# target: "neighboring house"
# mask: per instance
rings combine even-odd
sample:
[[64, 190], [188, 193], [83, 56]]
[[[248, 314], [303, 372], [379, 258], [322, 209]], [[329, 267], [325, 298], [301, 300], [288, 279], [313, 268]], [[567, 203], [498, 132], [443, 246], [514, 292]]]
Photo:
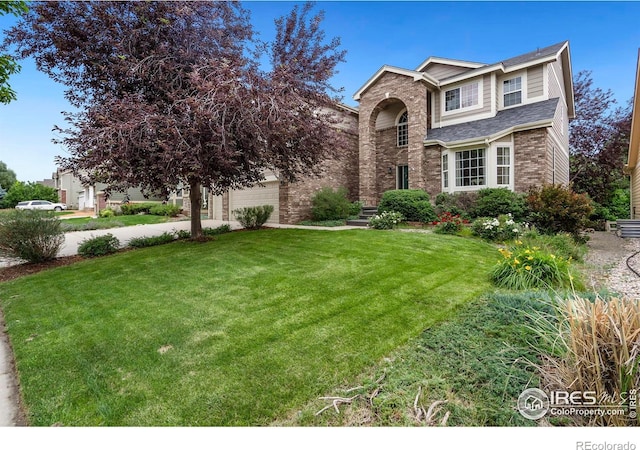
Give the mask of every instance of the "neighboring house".
[[632, 122], [629, 150], [628, 151], [628, 162], [624, 169], [625, 173], [631, 176], [630, 190], [631, 194], [630, 209], [630, 219], [639, 219], [640, 217], [640, 130], [640, 49], [638, 55], [638, 59], [635, 82], [635, 90], [633, 99]]
[[88, 184], [83, 184], [79, 178], [75, 176], [69, 171], [63, 171], [59, 169], [52, 175], [55, 183], [54, 187], [58, 190], [59, 201], [66, 204], [69, 209], [86, 210], [97, 210], [98, 211], [107, 207], [109, 203], [121, 203], [126, 199], [131, 202], [160, 201], [165, 200], [159, 197], [145, 198], [139, 189], [130, 189], [125, 193], [113, 192], [107, 200], [104, 193], [106, 185], [99, 183], [94, 185]]

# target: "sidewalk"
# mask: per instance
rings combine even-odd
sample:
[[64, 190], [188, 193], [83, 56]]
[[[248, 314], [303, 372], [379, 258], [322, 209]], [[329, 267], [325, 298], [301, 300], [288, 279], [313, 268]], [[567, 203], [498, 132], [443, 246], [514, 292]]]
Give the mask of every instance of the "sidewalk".
[[[190, 230], [190, 220], [147, 225], [141, 225], [109, 229], [71, 232], [65, 233], [65, 242], [58, 256], [71, 256], [77, 254], [78, 247], [83, 240], [94, 237], [110, 234], [118, 238], [122, 247], [126, 247], [130, 239], [138, 237], [149, 237], [180, 230]], [[0, 427], [9, 426], [23, 425], [18, 404], [18, 391], [17, 382], [14, 378], [13, 369], [12, 355], [7, 336], [4, 329], [4, 324], [0, 310]], [[273, 224], [267, 224], [266, 226], [276, 228], [292, 228], [316, 230], [337, 231], [362, 228], [352, 226], [330, 227], [320, 227]], [[229, 225], [234, 231], [243, 227], [236, 221], [202, 220], [202, 228], [216, 228], [222, 225]], [[0, 260], [0, 268], [16, 262]]]

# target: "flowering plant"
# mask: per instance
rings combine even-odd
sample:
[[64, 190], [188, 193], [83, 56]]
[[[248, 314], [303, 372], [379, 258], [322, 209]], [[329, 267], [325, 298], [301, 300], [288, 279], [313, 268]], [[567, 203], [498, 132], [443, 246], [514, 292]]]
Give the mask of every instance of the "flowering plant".
[[496, 218], [479, 218], [473, 222], [472, 229], [474, 234], [484, 239], [492, 241], [499, 241], [503, 242], [515, 239], [520, 236], [526, 227], [526, 225], [517, 223], [513, 220], [511, 213], [505, 215], [501, 215]]
[[442, 234], [456, 234], [462, 229], [463, 225], [469, 223], [466, 219], [462, 219], [459, 214], [453, 214], [450, 212], [444, 212], [439, 215], [437, 220], [431, 223], [436, 226], [434, 232]]
[[498, 250], [503, 257], [493, 270], [491, 275], [492, 279], [497, 286], [515, 290], [545, 288], [567, 288], [573, 285], [574, 280], [570, 264], [571, 258], [565, 259], [535, 247], [524, 246], [521, 241], [515, 241], [515, 245]]
[[392, 229], [394, 228], [405, 219], [401, 213], [393, 211], [386, 211], [372, 217], [369, 221], [369, 226], [376, 229]]

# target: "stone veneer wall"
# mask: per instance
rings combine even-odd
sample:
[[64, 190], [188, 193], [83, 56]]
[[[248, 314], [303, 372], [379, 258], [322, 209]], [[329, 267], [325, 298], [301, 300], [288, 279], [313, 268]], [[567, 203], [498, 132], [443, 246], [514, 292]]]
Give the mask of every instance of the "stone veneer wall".
[[322, 173], [319, 177], [311, 176], [295, 183], [281, 183], [279, 190], [279, 222], [285, 224], [295, 224], [303, 220], [311, 219], [312, 196], [323, 187], [330, 187], [336, 189], [343, 186], [348, 190], [350, 201], [358, 201], [359, 185], [358, 156], [358, 140], [356, 132], [357, 126], [357, 117], [352, 117], [349, 130], [343, 130], [347, 133], [348, 146], [344, 153], [338, 157], [326, 161], [322, 166]]
[[[401, 102], [407, 108], [408, 116], [408, 138], [407, 157], [409, 168], [409, 188], [414, 189], [424, 189], [426, 183], [424, 171], [424, 157], [423, 142], [427, 126], [427, 88], [423, 83], [414, 81], [412, 77], [391, 73], [386, 73], [361, 96], [359, 111], [359, 155], [360, 165], [359, 182], [360, 200], [368, 206], [376, 206], [382, 194], [378, 189], [382, 186], [386, 186], [386, 182], [378, 182], [377, 175], [382, 172], [388, 171], [388, 160], [384, 157], [378, 160], [377, 153], [389, 151], [396, 156], [397, 148], [394, 141], [391, 147], [385, 148], [379, 148], [379, 137], [375, 125], [378, 113], [391, 104]], [[379, 163], [387, 165], [378, 168]], [[380, 140], [388, 142], [384, 136]]]
[[550, 183], [549, 174], [547, 170], [549, 155], [547, 144], [547, 130], [543, 128], [514, 133], [514, 188], [516, 192], [527, 192], [531, 186], [539, 186], [545, 183]]
[[[442, 147], [437, 145], [434, 145], [425, 147], [424, 173], [426, 180], [424, 190], [429, 193], [432, 202], [435, 201], [436, 195], [442, 192], [442, 182], [441, 178], [442, 174], [442, 159], [441, 157]], [[449, 183], [455, 182], [455, 163], [450, 160], [449, 163]]]
[[[376, 192], [381, 194], [386, 191], [396, 189], [397, 185], [397, 165], [408, 165], [408, 147], [397, 147], [397, 130], [395, 126], [387, 129], [376, 131]], [[391, 173], [388, 172], [391, 167]]]

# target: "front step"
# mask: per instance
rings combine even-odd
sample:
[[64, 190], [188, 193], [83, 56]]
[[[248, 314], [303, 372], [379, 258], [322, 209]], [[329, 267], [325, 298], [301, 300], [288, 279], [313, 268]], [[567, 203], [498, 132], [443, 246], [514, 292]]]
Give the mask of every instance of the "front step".
[[617, 220], [617, 229], [620, 237], [625, 238], [640, 238], [640, 220], [630, 220]]
[[377, 207], [363, 207], [360, 214], [358, 219], [347, 220], [345, 224], [352, 226], [356, 226], [367, 227], [368, 225], [369, 219], [377, 214]]

